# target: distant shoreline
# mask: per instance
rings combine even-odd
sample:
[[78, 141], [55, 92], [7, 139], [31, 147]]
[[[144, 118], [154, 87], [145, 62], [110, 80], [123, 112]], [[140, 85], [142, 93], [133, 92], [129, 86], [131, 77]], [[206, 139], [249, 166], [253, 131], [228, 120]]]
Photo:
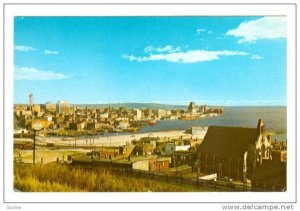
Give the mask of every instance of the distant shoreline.
[[[154, 109], [186, 109], [187, 105], [174, 104], [170, 104], [150, 103], [72, 103], [69, 105], [74, 106], [79, 106], [91, 108], [101, 108], [110, 107], [114, 108], [123, 107], [131, 109], [149, 108]], [[257, 108], [283, 108], [287, 108], [287, 105], [212, 105], [203, 103], [203, 104], [213, 108], [223, 107], [228, 108]], [[29, 106], [29, 104], [27, 103], [14, 103], [14, 105], [20, 105]], [[45, 104], [45, 102], [41, 103], [34, 103], [37, 104]]]

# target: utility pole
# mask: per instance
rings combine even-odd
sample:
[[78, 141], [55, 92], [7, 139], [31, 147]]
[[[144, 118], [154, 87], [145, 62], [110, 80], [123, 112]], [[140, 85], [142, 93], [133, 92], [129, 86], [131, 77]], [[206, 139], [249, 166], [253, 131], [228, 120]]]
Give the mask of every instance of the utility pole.
[[35, 164], [35, 157], [36, 151], [35, 153], [36, 149], [36, 132], [41, 129], [43, 128], [43, 127], [42, 123], [38, 122], [34, 122], [36, 123], [32, 123], [31, 125], [33, 132], [33, 164]]
[[35, 147], [36, 141], [35, 143], [36, 139], [36, 131], [38, 131], [34, 129], [33, 132], [34, 133], [33, 138], [33, 164], [35, 164]]

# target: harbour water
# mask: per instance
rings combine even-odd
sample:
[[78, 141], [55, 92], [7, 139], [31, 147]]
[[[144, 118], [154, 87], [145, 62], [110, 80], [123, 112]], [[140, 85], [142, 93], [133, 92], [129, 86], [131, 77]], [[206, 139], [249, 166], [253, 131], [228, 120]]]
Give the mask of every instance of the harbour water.
[[274, 132], [273, 139], [284, 141], [286, 140], [287, 126], [287, 107], [275, 107], [224, 107], [224, 115], [215, 117], [207, 117], [199, 119], [189, 121], [175, 120], [167, 120], [159, 121], [156, 125], [152, 126], [146, 126], [141, 129], [138, 133], [152, 132], [158, 131], [171, 130], [184, 130], [191, 127], [196, 126], [207, 126], [211, 125], [226, 126], [251, 127], [256, 127], [257, 125], [258, 119], [263, 119], [265, 123], [266, 130], [270, 132]]

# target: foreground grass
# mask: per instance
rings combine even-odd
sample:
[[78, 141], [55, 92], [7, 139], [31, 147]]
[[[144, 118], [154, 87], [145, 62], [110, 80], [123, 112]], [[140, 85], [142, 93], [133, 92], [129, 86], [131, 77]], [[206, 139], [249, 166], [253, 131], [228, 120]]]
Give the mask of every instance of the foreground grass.
[[48, 163], [50, 164], [38, 165], [14, 165], [14, 188], [24, 192], [145, 192], [149, 191], [154, 192], [177, 192], [200, 191], [193, 188], [158, 181], [150, 180], [146, 178], [137, 178], [115, 175], [107, 169], [98, 169], [85, 171], [84, 169], [75, 168], [71, 168], [67, 166], [54, 163]]

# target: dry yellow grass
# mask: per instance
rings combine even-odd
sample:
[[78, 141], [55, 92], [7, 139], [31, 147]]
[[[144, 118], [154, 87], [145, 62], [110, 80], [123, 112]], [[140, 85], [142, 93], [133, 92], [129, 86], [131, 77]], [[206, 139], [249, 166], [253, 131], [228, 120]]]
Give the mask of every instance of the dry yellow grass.
[[25, 164], [14, 166], [14, 188], [26, 192], [145, 192], [149, 191], [154, 192], [176, 192], [199, 191], [199, 189], [196, 189], [168, 183], [151, 180], [144, 178], [135, 178], [115, 175], [108, 170], [102, 169], [85, 170], [54, 163], [38, 165]]

